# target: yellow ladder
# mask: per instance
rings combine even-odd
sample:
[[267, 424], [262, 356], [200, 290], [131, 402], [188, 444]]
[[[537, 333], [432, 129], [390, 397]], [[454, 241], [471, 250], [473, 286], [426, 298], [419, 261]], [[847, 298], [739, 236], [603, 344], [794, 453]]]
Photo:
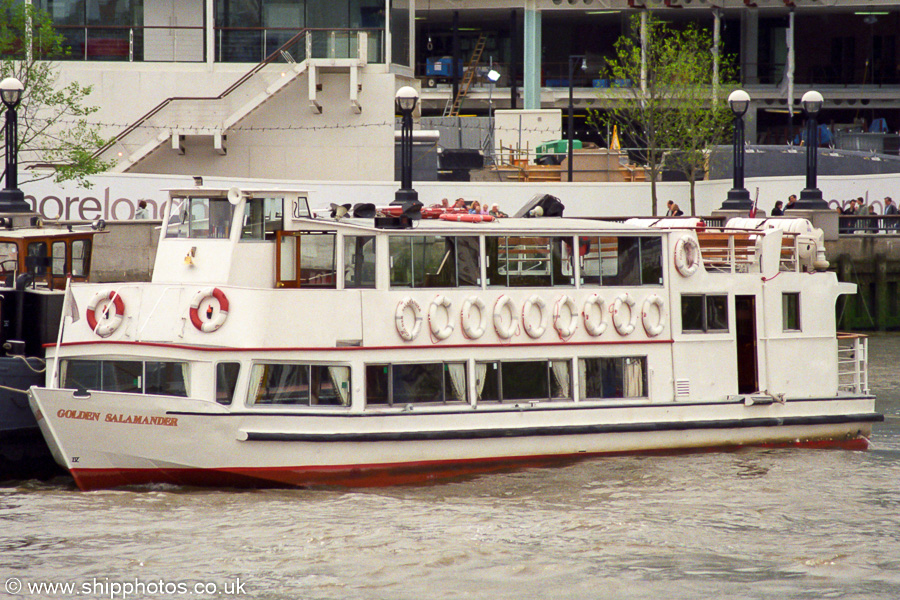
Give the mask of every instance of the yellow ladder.
[[486, 44], [487, 34], [481, 33], [475, 45], [469, 62], [466, 66], [460, 86], [456, 97], [449, 99], [444, 111], [443, 116], [458, 116], [461, 105], [476, 76], [477, 68]]

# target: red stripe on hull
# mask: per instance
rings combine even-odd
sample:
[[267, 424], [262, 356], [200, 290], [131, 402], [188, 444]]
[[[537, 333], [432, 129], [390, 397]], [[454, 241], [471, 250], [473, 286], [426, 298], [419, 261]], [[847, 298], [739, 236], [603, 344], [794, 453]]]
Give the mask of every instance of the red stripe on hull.
[[866, 450], [870, 444], [865, 437], [851, 439], [825, 440], [721, 446], [694, 449], [630, 451], [564, 455], [504, 457], [465, 460], [355, 465], [203, 469], [199, 468], [147, 469], [71, 469], [72, 476], [80, 489], [86, 491], [136, 485], [167, 484], [190, 486], [250, 488], [271, 487], [383, 487], [397, 485], [421, 484], [494, 472], [504, 472], [526, 467], [535, 468], [570, 464], [584, 459], [602, 456], [633, 455], [665, 455], [707, 452], [733, 451], [748, 447], [777, 448], [792, 447], [818, 449]]

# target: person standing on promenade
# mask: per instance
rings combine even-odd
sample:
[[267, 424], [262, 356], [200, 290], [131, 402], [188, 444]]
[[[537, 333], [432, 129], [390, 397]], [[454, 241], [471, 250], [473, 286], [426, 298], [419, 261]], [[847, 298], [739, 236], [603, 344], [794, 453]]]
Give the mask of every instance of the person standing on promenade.
[[783, 201], [776, 201], [776, 202], [771, 212], [771, 216], [783, 216], [784, 214], [783, 205]]

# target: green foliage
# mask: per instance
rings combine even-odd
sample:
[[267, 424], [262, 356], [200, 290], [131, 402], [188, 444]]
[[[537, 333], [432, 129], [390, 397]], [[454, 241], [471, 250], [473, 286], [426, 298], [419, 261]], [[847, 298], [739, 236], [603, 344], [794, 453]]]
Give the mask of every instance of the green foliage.
[[[75, 180], [82, 186], [90, 187], [88, 176], [108, 170], [113, 163], [99, 160], [93, 154], [109, 141], [99, 137], [98, 126], [90, 123], [87, 117], [97, 111], [97, 107], [87, 106], [83, 103], [93, 89], [89, 86], [82, 86], [75, 82], [57, 88], [58, 67], [52, 60], [64, 58], [68, 53], [64, 38], [54, 30], [49, 14], [32, 5], [16, 0], [0, 0], [0, 54], [3, 58], [0, 64], [0, 78], [15, 77], [24, 85], [23, 97], [17, 109], [18, 119], [18, 163], [23, 175], [28, 167], [43, 166], [54, 168], [53, 177], [56, 182]], [[20, 174], [20, 181], [26, 180]]]
[[677, 30], [657, 18], [648, 10], [644, 19], [646, 47], [642, 50], [641, 39], [642, 16], [636, 14], [630, 21], [628, 34], [622, 36], [615, 44], [615, 56], [607, 60], [606, 68], [612, 79], [631, 80], [631, 87], [616, 90], [605, 109], [590, 110], [589, 123], [603, 129], [617, 125], [620, 136], [629, 141], [628, 145], [640, 148], [641, 159], [646, 163], [651, 181], [651, 207], [653, 216], [657, 214], [656, 182], [662, 170], [664, 156], [668, 167], [684, 172], [691, 183], [691, 205], [693, 214], [694, 200], [693, 182], [704, 170], [707, 148], [722, 142], [730, 131], [731, 116], [720, 82], [732, 81], [736, 71], [733, 57], [718, 57], [718, 83], [714, 77], [715, 54], [710, 50], [714, 45], [710, 32], [691, 24]]

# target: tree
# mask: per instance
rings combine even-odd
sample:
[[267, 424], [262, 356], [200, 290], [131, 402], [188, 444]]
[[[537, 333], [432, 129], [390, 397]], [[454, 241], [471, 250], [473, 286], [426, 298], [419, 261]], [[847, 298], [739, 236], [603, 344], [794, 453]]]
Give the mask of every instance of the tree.
[[[692, 24], [678, 30], [655, 18], [650, 10], [631, 18], [629, 33], [616, 40], [614, 57], [607, 59], [607, 69], [612, 79], [631, 83], [612, 97], [610, 106], [604, 111], [597, 109], [590, 111], [589, 122], [595, 126], [603, 124], [616, 124], [621, 134], [639, 148], [639, 158], [646, 163], [651, 182], [651, 213], [658, 215], [656, 183], [663, 168], [663, 158], [668, 150], [669, 166], [685, 173], [691, 183], [691, 213], [695, 213], [694, 184], [698, 174], [703, 172], [708, 147], [721, 142], [728, 133], [731, 113], [714, 80], [714, 63], [713, 42], [708, 32]], [[727, 81], [734, 75], [733, 59], [725, 59], [719, 68], [720, 78]]]
[[96, 151], [108, 142], [98, 134], [99, 126], [89, 122], [87, 117], [97, 111], [97, 107], [87, 106], [83, 103], [92, 90], [91, 86], [82, 86], [76, 82], [57, 88], [58, 74], [54, 59], [64, 58], [69, 51], [62, 36], [54, 30], [49, 14], [30, 3], [13, 0], [0, 0], [0, 54], [3, 58], [0, 68], [0, 78], [15, 77], [24, 85], [23, 97], [18, 108], [18, 162], [21, 169], [31, 166], [45, 166], [53, 169], [52, 175], [37, 176], [33, 179], [42, 179], [52, 176], [56, 182], [75, 180], [81, 185], [90, 188], [89, 176], [107, 170], [112, 163], [103, 161], [95, 156]]

